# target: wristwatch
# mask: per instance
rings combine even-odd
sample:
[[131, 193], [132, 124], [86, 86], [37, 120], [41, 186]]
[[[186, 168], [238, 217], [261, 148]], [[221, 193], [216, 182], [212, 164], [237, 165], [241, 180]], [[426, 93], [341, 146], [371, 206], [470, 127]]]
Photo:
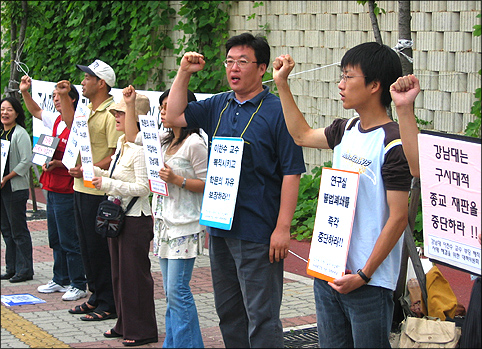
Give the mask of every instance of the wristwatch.
[[362, 269], [359, 269], [358, 268], [357, 273], [365, 282], [366, 283], [368, 284], [370, 282], [371, 278], [367, 277], [363, 272]]
[[185, 188], [186, 182], [186, 180], [188, 179], [184, 178], [182, 183], [181, 188]]

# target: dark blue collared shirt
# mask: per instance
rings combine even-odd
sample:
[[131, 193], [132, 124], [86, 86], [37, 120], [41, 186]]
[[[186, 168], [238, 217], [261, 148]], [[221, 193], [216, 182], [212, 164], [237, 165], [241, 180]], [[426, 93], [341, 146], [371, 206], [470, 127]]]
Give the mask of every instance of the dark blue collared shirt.
[[[283, 176], [300, 174], [306, 171], [303, 157], [302, 148], [296, 145], [288, 131], [285, 122], [280, 101], [278, 97], [269, 92], [269, 87], [263, 86], [264, 90], [252, 99], [240, 104], [235, 98], [234, 92], [221, 93], [204, 100], [189, 103], [185, 111], [185, 119], [189, 128], [201, 128], [206, 132], [210, 145], [214, 134], [218, 137], [242, 137], [244, 141], [244, 148], [239, 185], [232, 227], [230, 231], [208, 227], [208, 232], [214, 236], [228, 237], [265, 244], [269, 244], [271, 234], [276, 226], [280, 204], [281, 187]], [[250, 123], [249, 121], [254, 112], [255, 114]]]

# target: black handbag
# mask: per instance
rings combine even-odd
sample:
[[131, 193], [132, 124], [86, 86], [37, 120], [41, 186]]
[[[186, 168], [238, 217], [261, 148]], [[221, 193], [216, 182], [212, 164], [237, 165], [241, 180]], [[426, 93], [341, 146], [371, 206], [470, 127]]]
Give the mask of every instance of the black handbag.
[[[104, 237], [108, 237], [113, 238], [119, 236], [123, 226], [126, 213], [130, 210], [137, 200], [139, 198], [137, 197], [132, 198], [124, 212], [121, 205], [107, 199], [107, 195], [104, 195], [104, 200], [100, 203], [97, 211], [95, 231], [99, 234]], [[120, 154], [120, 150], [116, 158], [114, 165], [111, 170], [110, 177], [111, 177], [116, 164]]]

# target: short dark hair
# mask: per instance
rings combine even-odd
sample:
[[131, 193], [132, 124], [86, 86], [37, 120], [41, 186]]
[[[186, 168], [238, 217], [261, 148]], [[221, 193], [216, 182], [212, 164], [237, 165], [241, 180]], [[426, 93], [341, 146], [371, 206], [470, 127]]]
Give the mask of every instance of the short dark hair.
[[263, 63], [265, 63], [267, 68], [270, 61], [270, 47], [265, 37], [264, 37], [259, 34], [254, 36], [250, 33], [243, 33], [232, 37], [228, 39], [225, 45], [226, 55], [232, 47], [241, 46], [246, 46], [250, 47], [255, 51], [255, 55], [258, 66]]
[[[10, 96], [2, 99], [0, 103], [1, 105], [4, 101], [8, 101], [12, 106], [16, 112], [17, 114], [16, 123], [23, 127], [24, 128], [26, 128], [25, 123], [25, 113], [21, 104], [16, 98]], [[3, 122], [0, 126], [2, 130], [4, 127]]]
[[[180, 144], [184, 141], [185, 138], [194, 133], [196, 133], [200, 135], [200, 129], [198, 128], [191, 129], [181, 128], [181, 131], [179, 139], [172, 145], [174, 146]], [[163, 139], [161, 144], [163, 145], [170, 144], [174, 138], [174, 134], [171, 128], [168, 131], [168, 136]], [[193, 101], [197, 101], [197, 99], [192, 91], [188, 90], [187, 89], [187, 93], [188, 103]], [[161, 94], [159, 98], [159, 104], [162, 105], [163, 100], [169, 95], [170, 91], [170, 89], [168, 89]]]
[[[197, 100], [194, 94], [191, 90], [187, 90], [187, 95], [188, 103], [192, 101], [197, 101]], [[170, 89], [168, 89], [161, 94], [159, 98], [159, 104], [162, 105], [163, 100], [169, 95]]]
[[73, 105], [74, 103], [74, 111], [77, 107], [77, 106], [79, 99], [79, 94], [77, 90], [73, 84], [71, 82], [70, 85], [70, 90], [68, 94], [70, 98], [74, 100]]
[[382, 93], [381, 96], [381, 102], [385, 107], [389, 107], [392, 100], [389, 89], [391, 84], [403, 75], [400, 59], [397, 53], [387, 45], [383, 45], [376, 42], [368, 42], [357, 45], [346, 52], [341, 61], [341, 68], [342, 70], [349, 66], [355, 67], [359, 66], [365, 76], [365, 83], [367, 84], [373, 81], [380, 81]]

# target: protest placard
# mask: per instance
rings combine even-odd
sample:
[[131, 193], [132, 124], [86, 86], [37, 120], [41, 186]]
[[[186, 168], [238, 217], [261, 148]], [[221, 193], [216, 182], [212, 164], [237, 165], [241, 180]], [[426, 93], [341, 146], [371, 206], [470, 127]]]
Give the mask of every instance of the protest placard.
[[344, 275], [354, 218], [358, 188], [359, 176], [358, 172], [347, 171], [324, 167], [322, 171], [317, 208], [312, 239], [307, 267], [307, 274], [327, 281], [331, 281]]
[[481, 229], [480, 209], [481, 205], [481, 140], [474, 138], [423, 130], [419, 136], [420, 171], [423, 223], [424, 255], [429, 258], [478, 275], [481, 275], [481, 249], [478, 239]]
[[8, 153], [10, 145], [10, 141], [4, 140], [2, 139], [0, 143], [1, 143], [1, 159], [0, 157], [1, 162], [0, 165], [1, 169], [0, 178], [3, 178], [4, 171], [6, 164], [7, 159], [8, 157]]
[[52, 159], [60, 140], [58, 137], [49, 136], [42, 133], [39, 138], [37, 143], [34, 147], [32, 151], [32, 157], [31, 162], [37, 165], [41, 166], [46, 164], [47, 169], [49, 163]]
[[212, 142], [207, 174], [206, 183], [203, 195], [200, 224], [226, 230], [230, 230], [232, 225], [238, 189], [244, 143], [243, 138], [223, 137], [215, 137]]
[[144, 153], [149, 183], [151, 192], [157, 193], [164, 196], [169, 196], [168, 187], [166, 182], [160, 178], [159, 172], [164, 165], [164, 159], [160, 141], [157, 120], [154, 115], [139, 115], [139, 122], [143, 140]]

